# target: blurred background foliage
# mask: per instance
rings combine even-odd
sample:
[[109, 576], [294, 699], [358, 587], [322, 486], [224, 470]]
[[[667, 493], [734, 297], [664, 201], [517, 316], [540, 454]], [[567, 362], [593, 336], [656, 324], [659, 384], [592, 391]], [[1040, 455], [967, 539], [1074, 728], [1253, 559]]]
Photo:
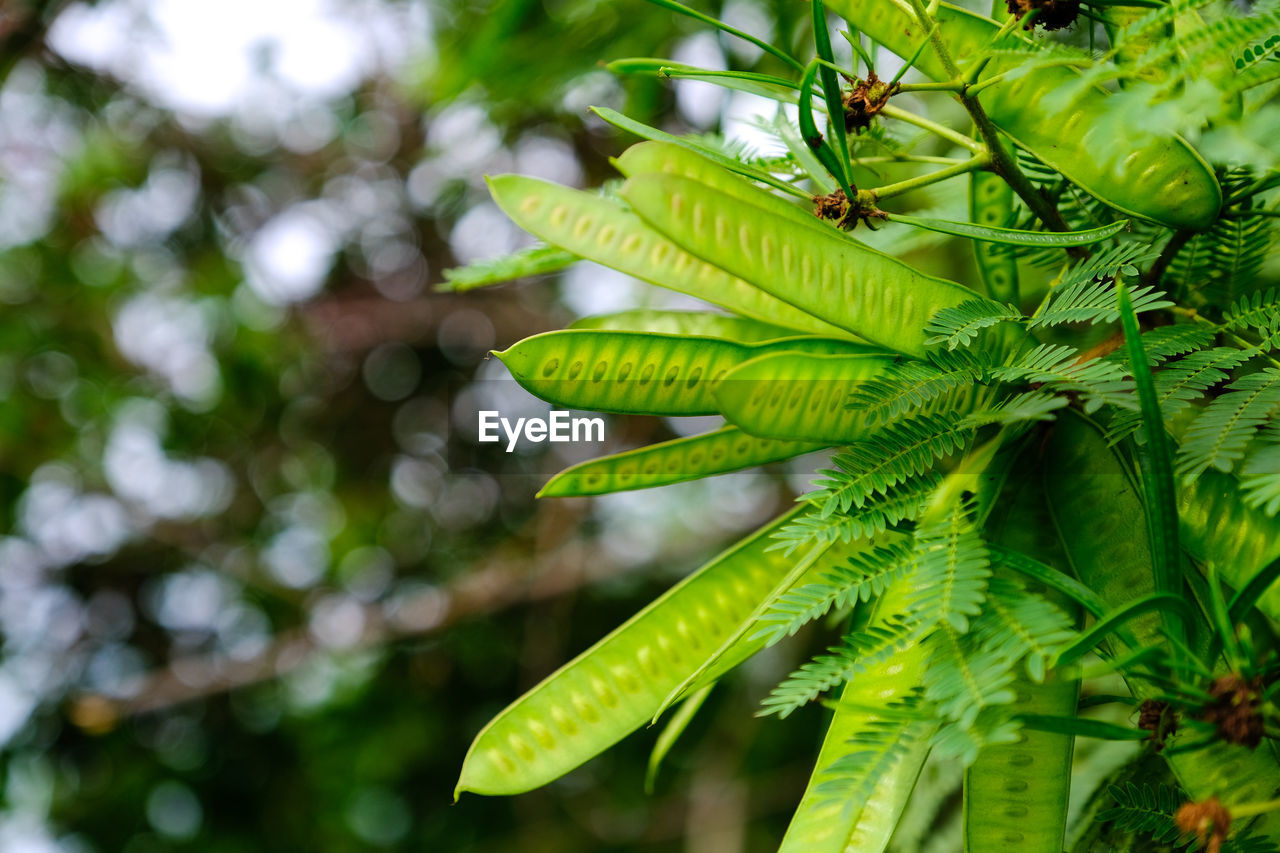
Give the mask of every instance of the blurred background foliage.
[[[642, 768], [656, 732], [645, 731], [547, 789], [514, 799], [450, 798], [469, 739], [502, 706], [610, 629], [727, 541], [785, 506], [810, 464], [592, 501], [533, 502], [532, 495], [551, 473], [600, 448], [540, 445], [512, 454], [473, 442], [476, 406], [536, 407], [485, 353], [588, 312], [688, 304], [586, 263], [561, 275], [466, 295], [435, 292], [444, 268], [504, 253], [526, 242], [487, 199], [482, 175], [514, 170], [580, 186], [596, 184], [628, 141], [586, 114], [588, 104], [607, 105], [676, 131], [748, 126], [756, 104], [697, 83], [613, 78], [599, 62], [632, 55], [668, 56], [702, 65], [776, 70], [768, 57], [639, 0], [119, 0], [28, 2], [0, 6], [0, 744], [0, 853], [61, 851], [666, 850], [770, 850], [802, 788], [821, 726], [774, 726], [752, 717], [754, 704], [790, 660], [767, 654], [719, 692], [674, 752], [651, 799], [642, 794]], [[803, 3], [736, 0], [701, 8], [782, 43], [806, 38]], [[610, 422], [609, 450], [671, 436], [669, 423], [634, 417]]]

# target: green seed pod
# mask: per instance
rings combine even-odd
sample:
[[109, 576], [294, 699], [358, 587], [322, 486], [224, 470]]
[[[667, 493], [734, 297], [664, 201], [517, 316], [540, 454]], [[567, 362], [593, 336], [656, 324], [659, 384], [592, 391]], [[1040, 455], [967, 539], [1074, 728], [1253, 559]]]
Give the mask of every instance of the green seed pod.
[[773, 532], [792, 519], [796, 510], [742, 540], [689, 576], [613, 632], [539, 684], [494, 718], [476, 737], [467, 754], [456, 790], [495, 795], [520, 793], [541, 786], [571, 770], [651, 720], [666, 695], [698, 667], [725, 637], [729, 636], [786, 573], [794, 561], [771, 549]]
[[[844, 853], [851, 851], [879, 852], [887, 846], [928, 753], [930, 730], [909, 720], [889, 720], [864, 710], [902, 699], [920, 684], [929, 654], [928, 641], [908, 645], [888, 660], [861, 673], [845, 686], [825, 737], [813, 773], [780, 848], [780, 853]], [[824, 784], [834, 765], [850, 753], [850, 741], [864, 731], [888, 725], [898, 729], [898, 739], [912, 736], [907, 752], [895, 760], [869, 761], [865, 774], [875, 780], [865, 801], [851, 800], [824, 789]], [[872, 602], [871, 622], [879, 615], [896, 613], [907, 606], [913, 592], [908, 579], [895, 582]]]
[[648, 174], [627, 180], [622, 195], [645, 221], [695, 255], [828, 322], [890, 349], [920, 357], [925, 355], [925, 326], [937, 310], [980, 297], [958, 284], [923, 274], [906, 264], [820, 225], [806, 226], [683, 177]]
[[[1023, 729], [1016, 743], [988, 745], [966, 772], [964, 784], [964, 850], [975, 852], [1006, 849], [1032, 853], [1060, 853], [1064, 848], [1074, 737], [1067, 735]], [[1063, 571], [1070, 567], [1058, 538], [1031, 458], [1024, 458], [1011, 476], [1006, 489], [988, 521], [986, 536], [998, 543]], [[1015, 708], [1020, 713], [1066, 716], [1076, 714], [1080, 681], [1052, 674], [1041, 684], [1021, 673], [1011, 686], [1016, 695]], [[1075, 609], [1063, 596], [1042, 588], [1037, 592], [1070, 612]], [[1013, 574], [1006, 567], [995, 566], [996, 576]]]
[[743, 201], [804, 226], [834, 230], [811, 212], [760, 187], [686, 148], [668, 143], [646, 141], [632, 146], [613, 162], [617, 169], [628, 178], [635, 178], [646, 174], [667, 175], [686, 178], [736, 199]]
[[661, 486], [739, 470], [789, 458], [819, 449], [821, 444], [757, 438], [731, 425], [712, 432], [668, 441], [581, 463], [559, 473], [539, 491], [538, 497], [587, 496]]
[[[1187, 552], [1199, 561], [1214, 568], [1223, 581], [1238, 589], [1244, 586], [1255, 574], [1280, 557], [1280, 516], [1269, 517], [1261, 511], [1245, 504], [1241, 498], [1238, 479], [1229, 474], [1208, 469], [1190, 484], [1180, 484], [1178, 499], [1180, 542]], [[1258, 601], [1259, 609], [1273, 619], [1280, 620], [1280, 586], [1273, 585]]]
[[848, 396], [859, 383], [881, 376], [893, 359], [870, 355], [842, 355], [830, 356], [793, 353], [775, 353], [756, 358], [737, 367], [723, 378], [714, 391], [717, 407], [727, 420], [752, 435], [783, 440], [802, 440], [826, 445], [850, 443], [860, 435], [865, 425], [862, 413], [847, 407]]
[[[1019, 300], [1019, 278], [1016, 257], [1011, 251], [981, 240], [972, 240], [972, 244], [979, 271], [989, 296], [999, 302], [1016, 304]], [[986, 227], [1006, 227], [1014, 201], [1014, 193], [1007, 183], [997, 175], [985, 172], [975, 172], [970, 177], [970, 214], [973, 222]]]
[[742, 344], [715, 338], [697, 338], [646, 333], [585, 330], [562, 330], [530, 336], [497, 355], [525, 389], [547, 402], [569, 408], [621, 413], [663, 415], [703, 415], [719, 413], [711, 392], [713, 385], [734, 367], [760, 355], [780, 352], [857, 353], [865, 348], [857, 344], [830, 338], [800, 337], [758, 344]]
[[761, 321], [702, 311], [681, 311], [650, 309], [632, 309], [611, 314], [590, 316], [575, 321], [568, 328], [655, 333], [661, 334], [720, 338], [741, 343], [754, 343], [795, 336], [795, 330]]
[[843, 336], [848, 332], [820, 320], [730, 274], [690, 255], [613, 201], [593, 194], [522, 176], [508, 175], [489, 178], [489, 188], [497, 204], [522, 228], [554, 246], [648, 282], [718, 305], [742, 316], [785, 326], [807, 333]]

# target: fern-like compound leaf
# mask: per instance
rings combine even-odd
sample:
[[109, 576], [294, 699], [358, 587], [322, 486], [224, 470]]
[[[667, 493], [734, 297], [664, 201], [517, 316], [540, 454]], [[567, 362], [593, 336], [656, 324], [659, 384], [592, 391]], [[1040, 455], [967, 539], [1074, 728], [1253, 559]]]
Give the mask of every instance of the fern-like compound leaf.
[[1106, 404], [1128, 409], [1136, 409], [1132, 380], [1127, 376], [1125, 368], [1115, 361], [1099, 358], [1081, 360], [1076, 348], [1060, 345], [1042, 344], [1023, 354], [1012, 364], [992, 369], [993, 378], [1005, 382], [1026, 381], [1041, 384], [1057, 391], [1082, 396], [1086, 411], [1091, 412]]
[[[1189, 323], [1180, 325], [1159, 326], [1145, 332], [1140, 337], [1150, 365], [1155, 367], [1171, 359], [1204, 349], [1212, 344], [1214, 337], [1213, 331], [1207, 326]], [[1128, 360], [1124, 348], [1118, 348], [1104, 357], [1108, 360], [1123, 363]]]
[[1015, 677], [1013, 667], [1007, 658], [997, 652], [978, 647], [973, 638], [967, 638], [945, 623], [934, 636], [933, 650], [924, 679], [925, 698], [932, 703], [940, 716], [962, 728], [972, 728], [983, 709], [1012, 703], [1016, 697], [1011, 685]]
[[936, 311], [924, 331], [931, 336], [924, 341], [926, 346], [945, 344], [949, 351], [971, 344], [982, 330], [1006, 322], [1023, 320], [1024, 316], [1015, 306], [980, 299], [974, 299]]
[[928, 472], [891, 488], [882, 495], [875, 496], [861, 507], [853, 508], [844, 513], [823, 515], [820, 509], [795, 519], [774, 536], [779, 541], [773, 548], [784, 550], [788, 555], [803, 545], [833, 543], [837, 541], [847, 544], [853, 541], [878, 535], [906, 520], [914, 520], [925, 509], [934, 490], [941, 481], [941, 476], [935, 472]]
[[[1059, 287], [1043, 312], [1029, 322], [1030, 327], [1048, 327], [1069, 323], [1085, 323], [1114, 322], [1120, 317], [1116, 305], [1114, 286], [1109, 279], [1077, 278], [1073, 276], [1071, 283]], [[1149, 285], [1129, 289], [1135, 314], [1168, 307], [1174, 304], [1163, 298], [1164, 293]], [[1134, 269], [1129, 264], [1123, 264], [1123, 269]]]
[[845, 564], [823, 574], [819, 582], [808, 584], [782, 595], [758, 621], [764, 626], [753, 638], [765, 637], [770, 646], [786, 636], [792, 636], [806, 624], [825, 615], [833, 609], [841, 609], [881, 594], [887, 585], [901, 579], [914, 570], [915, 558], [911, 548], [900, 542], [875, 547], [866, 552], [854, 555]]
[[974, 629], [984, 650], [1000, 656], [1012, 664], [1022, 660], [1032, 681], [1043, 682], [1048, 665], [1062, 649], [1077, 638], [1072, 619], [1061, 609], [1040, 596], [1030, 592], [1020, 583], [1011, 579], [995, 577], [990, 580], [982, 617], [976, 621]]
[[1280, 422], [1273, 421], [1255, 442], [1253, 451], [1245, 458], [1241, 473], [1241, 486], [1246, 504], [1262, 510], [1271, 517], [1280, 512]]
[[1179, 831], [1174, 823], [1173, 816], [1179, 806], [1189, 798], [1181, 789], [1166, 785], [1139, 785], [1131, 782], [1120, 785], [1110, 785], [1108, 791], [1116, 805], [1098, 813], [1097, 821], [1111, 823], [1119, 829], [1149, 839], [1157, 844], [1184, 845], [1193, 840]]
[[1280, 405], [1280, 368], [1268, 367], [1239, 379], [1228, 386], [1227, 392], [1216, 398], [1197, 416], [1188, 429], [1178, 456], [1177, 472], [1187, 483], [1193, 480], [1209, 467], [1228, 472], [1242, 456], [1251, 438]]
[[913, 591], [908, 604], [908, 613], [923, 625], [944, 624], [959, 635], [969, 631], [970, 619], [980, 614], [986, 593], [987, 581], [991, 574], [989, 553], [970, 517], [966, 506], [958, 505], [940, 520], [917, 529], [915, 536], [916, 571], [911, 580]]
[[1250, 330], [1265, 338], [1273, 336], [1280, 332], [1280, 289], [1273, 289], [1262, 292], [1256, 292], [1235, 302], [1223, 316], [1223, 327], [1228, 330]]
[[912, 625], [899, 617], [893, 617], [856, 632], [848, 633], [839, 644], [804, 664], [773, 690], [763, 701], [759, 716], [774, 714], [784, 719], [799, 708], [870, 668], [888, 659], [911, 643], [919, 641], [917, 631]]
[[[1169, 422], [1213, 387], [1229, 378], [1229, 372], [1245, 363], [1255, 354], [1251, 351], [1230, 347], [1218, 347], [1192, 353], [1167, 365], [1156, 374], [1155, 383], [1158, 403], [1165, 421]], [[1141, 422], [1139, 412], [1120, 412], [1111, 423], [1110, 436], [1113, 444], [1136, 432]]]
[[862, 384], [850, 395], [847, 406], [860, 412], [866, 419], [868, 425], [891, 422], [909, 413], [916, 411], [958, 389], [968, 386], [978, 379], [980, 373], [974, 366], [964, 365], [949, 370], [927, 363], [913, 361], [892, 365], [881, 377]]
[[820, 488], [805, 497], [821, 507], [821, 516], [828, 517], [837, 512], [847, 513], [853, 507], [862, 507], [874, 494], [884, 494], [892, 487], [929, 470], [936, 461], [966, 448], [975, 430], [954, 413], [933, 415], [924, 415], [897, 423], [885, 431], [848, 447], [832, 459], [837, 468], [822, 471], [826, 478], [815, 483]]
[[848, 752], [830, 766], [815, 789], [825, 802], [839, 802], [849, 809], [860, 809], [872, 795], [878, 782], [909, 753], [915, 744], [928, 736], [928, 723], [895, 716], [883, 719], [872, 719], [850, 740]]

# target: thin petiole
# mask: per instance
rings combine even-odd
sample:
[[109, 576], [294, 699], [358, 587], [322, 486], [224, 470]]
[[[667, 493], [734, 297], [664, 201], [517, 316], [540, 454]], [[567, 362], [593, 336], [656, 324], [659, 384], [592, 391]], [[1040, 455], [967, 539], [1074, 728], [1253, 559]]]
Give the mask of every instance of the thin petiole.
[[900, 68], [890, 82], [890, 85], [897, 84], [905, 74], [908, 69], [914, 66], [920, 55], [923, 51], [930, 43], [938, 28], [939, 24], [935, 22], [917, 47], [914, 52]]
[[873, 61], [871, 57], [862, 45], [859, 34], [847, 31], [841, 31], [841, 35], [844, 36], [857, 56], [861, 58], [869, 72], [873, 67]]
[[901, 84], [897, 90], [900, 92], [927, 92], [936, 91], [959, 92], [964, 89], [964, 84], [953, 81], [947, 81], [945, 82], [934, 82]]
[[855, 159], [855, 165], [890, 163], [919, 163], [948, 166], [957, 165], [967, 161], [954, 158], [925, 155], [916, 155], [902, 154], [898, 155], [875, 156], [863, 157]]
[[1230, 808], [1230, 812], [1233, 819], [1252, 817], [1280, 809], [1280, 799], [1274, 799], [1272, 800], [1254, 803], [1235, 805]]
[[980, 82], [970, 85], [964, 89], [965, 93], [970, 96], [975, 96], [993, 84], [1001, 82], [1006, 75], [1002, 73], [991, 77]]
[[803, 73], [804, 67], [798, 60], [764, 40], [729, 25], [712, 16], [705, 14], [674, 0], [647, 0], [653, 4], [674, 11], [700, 21], [746, 41], [758, 47], [789, 65], [796, 70]]
[[985, 145], [942, 125], [919, 116], [909, 111], [896, 107], [891, 104], [887, 104], [881, 109], [881, 114], [917, 126], [961, 147], [965, 148], [976, 155], [988, 153], [988, 149]]
[[869, 195], [875, 200], [890, 198], [964, 174], [987, 167], [990, 163], [990, 157], [983, 154], [961, 163], [937, 171], [899, 182], [868, 190]]

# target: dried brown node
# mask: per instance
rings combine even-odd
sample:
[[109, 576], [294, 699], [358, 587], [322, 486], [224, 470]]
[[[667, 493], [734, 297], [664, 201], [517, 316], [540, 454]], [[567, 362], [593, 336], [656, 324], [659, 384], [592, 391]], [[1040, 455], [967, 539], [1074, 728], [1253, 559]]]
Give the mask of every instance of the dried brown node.
[[1164, 748], [1166, 739], [1177, 731], [1177, 720], [1175, 712], [1167, 702], [1148, 699], [1140, 707], [1138, 723], [1138, 728], [1151, 732], [1151, 739], [1157, 751]]
[[872, 119], [881, 112], [891, 96], [899, 90], [900, 84], [882, 82], [873, 71], [869, 71], [866, 79], [853, 81], [853, 86], [843, 97], [846, 131], [858, 134], [869, 127]]

